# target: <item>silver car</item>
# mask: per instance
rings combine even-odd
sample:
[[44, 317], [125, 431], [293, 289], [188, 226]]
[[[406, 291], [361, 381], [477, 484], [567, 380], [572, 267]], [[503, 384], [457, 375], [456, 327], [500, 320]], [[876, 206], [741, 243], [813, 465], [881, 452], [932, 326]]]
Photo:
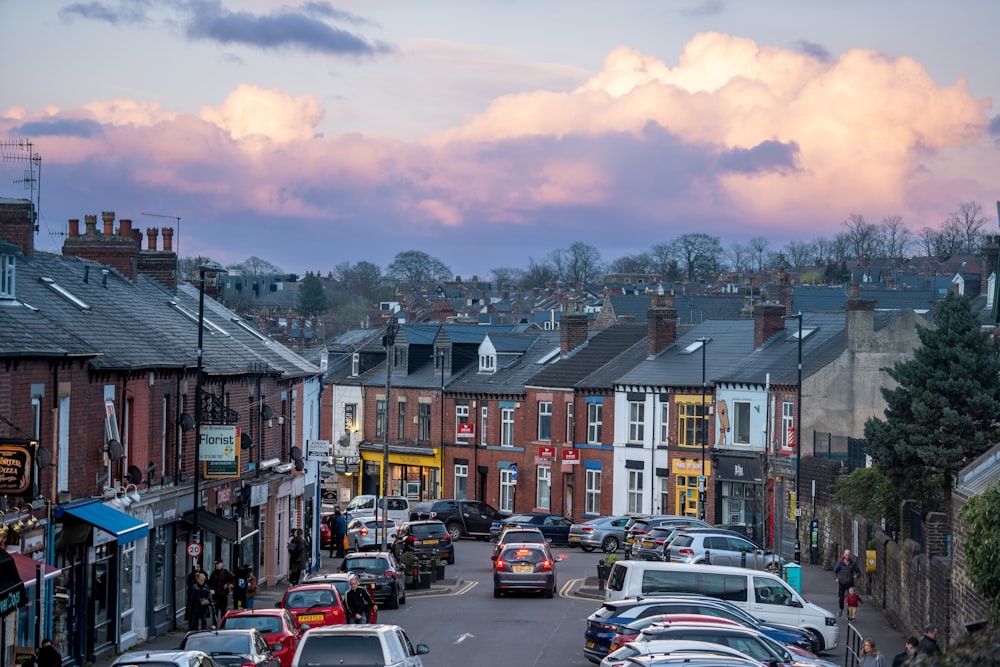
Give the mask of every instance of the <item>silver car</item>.
[[770, 551], [762, 549], [750, 541], [743, 538], [724, 533], [711, 533], [706, 531], [697, 533], [680, 533], [668, 544], [670, 562], [693, 563], [706, 563], [717, 565], [740, 567], [777, 572], [781, 571], [785, 561], [782, 557]]
[[380, 518], [376, 520], [372, 515], [352, 518], [347, 525], [347, 536], [349, 549], [357, 551], [377, 550], [381, 548], [383, 533], [383, 523], [385, 524], [386, 544], [390, 547], [395, 539], [396, 531], [396, 524], [394, 520], [390, 519], [384, 521]]
[[575, 523], [570, 526], [568, 541], [570, 546], [579, 546], [584, 552], [591, 552], [596, 548], [600, 548], [606, 553], [614, 553], [624, 544], [625, 540], [626, 525], [631, 517], [625, 516], [610, 516], [608, 517], [598, 517], [582, 523]]
[[553, 598], [556, 586], [555, 558], [550, 554], [547, 545], [535, 543], [509, 543], [503, 547], [494, 563], [493, 594], [496, 599], [509, 592], [518, 591], [540, 591], [548, 598]]

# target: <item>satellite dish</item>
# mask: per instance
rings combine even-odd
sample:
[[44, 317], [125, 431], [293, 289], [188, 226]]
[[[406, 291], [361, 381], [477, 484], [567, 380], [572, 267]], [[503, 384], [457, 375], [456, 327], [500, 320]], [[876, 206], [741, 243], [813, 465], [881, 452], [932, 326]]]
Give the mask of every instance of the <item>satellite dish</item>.
[[304, 462], [302, 458], [296, 458], [294, 461], [296, 471], [302, 471], [304, 467]]
[[36, 460], [40, 470], [53, 465], [51, 454], [45, 447], [39, 446], [36, 450]]
[[180, 424], [183, 431], [189, 431], [195, 427], [195, 423], [193, 417], [189, 414], [185, 412], [181, 414], [180, 420]]
[[129, 483], [137, 485], [142, 482], [142, 471], [137, 467], [133, 465], [128, 466], [126, 476], [129, 482]]
[[290, 457], [292, 460], [301, 459], [302, 457], [302, 453], [300, 448], [296, 446], [292, 446], [290, 449]]
[[121, 443], [116, 439], [110, 439], [107, 443], [107, 450], [109, 457], [112, 462], [116, 462], [123, 457], [123, 448]]
[[246, 450], [250, 449], [253, 445], [253, 440], [251, 436], [247, 433], [241, 433], [240, 442], [240, 447], [242, 450]]
[[264, 420], [271, 420], [274, 416], [273, 410], [269, 405], [264, 405], [261, 410], [261, 415]]

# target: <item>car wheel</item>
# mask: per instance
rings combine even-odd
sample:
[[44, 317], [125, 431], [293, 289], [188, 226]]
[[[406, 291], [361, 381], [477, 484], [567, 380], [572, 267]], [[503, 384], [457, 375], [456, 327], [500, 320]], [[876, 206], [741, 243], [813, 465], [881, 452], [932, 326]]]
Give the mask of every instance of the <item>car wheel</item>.
[[447, 559], [447, 563], [451, 565], [455, 564], [455, 555], [453, 550], [449, 555]]
[[448, 524], [447, 529], [450, 535], [453, 542], [460, 539], [462, 534], [461, 530], [461, 526], [457, 523]]
[[399, 600], [399, 604], [401, 604], [401, 605], [406, 603], [406, 598], [405, 589], [404, 589], [401, 597]]
[[547, 599], [552, 599], [554, 596], [554, 588], [552, 589], [547, 589], [549, 588], [545, 589], [544, 594]]
[[820, 652], [824, 649], [824, 641], [822, 636], [818, 631], [813, 629], [809, 629], [808, 632], [812, 635], [814, 650], [813, 648], [813, 652], [818, 654]]
[[502, 593], [498, 588], [494, 588], [493, 593], [493, 597], [496, 598], [500, 598], [502, 597]]
[[581, 549], [585, 552], [589, 553], [594, 551], [595, 547], [591, 546], [581, 545]]
[[400, 604], [398, 592], [398, 589], [394, 589], [391, 594], [386, 601], [386, 609], [398, 609]]
[[606, 553], [613, 553], [617, 551], [620, 545], [618, 538], [614, 536], [608, 536], [603, 540], [602, 545], [602, 550]]

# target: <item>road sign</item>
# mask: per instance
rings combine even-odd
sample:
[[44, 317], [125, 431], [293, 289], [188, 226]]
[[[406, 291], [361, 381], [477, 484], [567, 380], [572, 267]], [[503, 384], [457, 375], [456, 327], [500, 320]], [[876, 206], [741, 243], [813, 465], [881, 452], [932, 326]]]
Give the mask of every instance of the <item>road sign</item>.
[[511, 481], [517, 481], [517, 468], [516, 464], [511, 464], [510, 469], [510, 475]]
[[199, 557], [201, 554], [201, 545], [197, 542], [190, 542], [187, 546], [187, 553], [190, 557], [195, 558]]

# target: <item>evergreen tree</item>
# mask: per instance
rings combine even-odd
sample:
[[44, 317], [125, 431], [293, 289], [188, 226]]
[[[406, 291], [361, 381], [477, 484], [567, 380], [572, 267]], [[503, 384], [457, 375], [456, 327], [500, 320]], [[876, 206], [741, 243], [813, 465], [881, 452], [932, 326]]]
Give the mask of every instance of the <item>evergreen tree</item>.
[[864, 426], [872, 457], [895, 484], [902, 497], [922, 499], [925, 509], [944, 509], [951, 519], [951, 492], [956, 474], [966, 464], [987, 450], [1000, 436], [996, 415], [1000, 413], [1000, 362], [987, 343], [987, 338], [965, 297], [950, 293], [935, 309], [935, 329], [920, 327], [918, 332], [922, 345], [915, 350], [913, 358], [897, 364], [887, 371], [898, 386], [881, 389], [887, 404], [884, 419], [870, 418]]
[[325, 289], [317, 276], [311, 272], [307, 272], [304, 277], [299, 287], [296, 306], [296, 311], [303, 315], [316, 314], [324, 313], [327, 309], [327, 301]]

